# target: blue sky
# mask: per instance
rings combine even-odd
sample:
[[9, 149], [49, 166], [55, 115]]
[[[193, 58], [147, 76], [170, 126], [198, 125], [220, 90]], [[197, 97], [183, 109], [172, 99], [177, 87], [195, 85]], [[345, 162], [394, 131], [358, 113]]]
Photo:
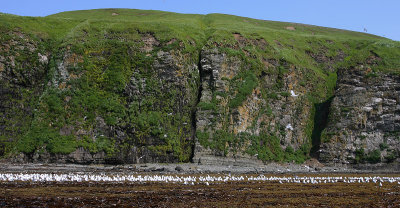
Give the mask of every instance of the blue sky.
[[259, 19], [280, 21], [301, 23], [359, 31], [363, 31], [365, 27], [368, 32], [374, 34], [395, 40], [400, 41], [400, 0], [289, 0], [245, 0], [241, 1], [235, 0], [128, 0], [19, 0], [0, 0], [0, 12], [8, 13], [27, 16], [44, 16], [64, 11], [103, 8], [122, 8], [145, 9], [168, 11], [182, 13], [194, 13], [198, 14], [219, 13], [230, 14]]

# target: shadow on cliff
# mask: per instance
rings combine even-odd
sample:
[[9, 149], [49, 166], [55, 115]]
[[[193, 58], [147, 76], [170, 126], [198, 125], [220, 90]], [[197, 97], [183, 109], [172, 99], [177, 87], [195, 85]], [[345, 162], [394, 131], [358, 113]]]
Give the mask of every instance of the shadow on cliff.
[[312, 134], [312, 147], [310, 152], [310, 156], [318, 159], [318, 150], [320, 149], [321, 139], [321, 135], [324, 129], [326, 128], [328, 120], [329, 112], [331, 104], [332, 101], [334, 97], [332, 96], [324, 102], [314, 104], [315, 109], [314, 122], [314, 126]]
[[196, 102], [193, 108], [192, 107], [191, 115], [192, 135], [192, 145], [191, 147], [192, 149], [189, 161], [193, 163], [194, 162], [193, 160], [195, 151], [196, 135], [197, 126], [196, 123], [197, 119], [196, 118], [197, 111], [197, 107], [201, 99], [202, 89], [203, 91], [202, 84], [202, 77], [204, 76], [203, 73], [204, 73], [203, 70], [201, 63], [202, 55], [201, 57], [201, 52], [200, 50], [198, 57], [198, 61], [197, 65], [199, 72], [199, 79], [197, 80], [198, 84], [197, 95]]

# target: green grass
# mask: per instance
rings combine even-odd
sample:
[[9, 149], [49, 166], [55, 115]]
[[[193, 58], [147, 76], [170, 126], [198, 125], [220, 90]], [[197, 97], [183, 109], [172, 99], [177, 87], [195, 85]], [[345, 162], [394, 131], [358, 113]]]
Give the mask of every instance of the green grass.
[[[260, 55], [284, 60], [302, 67], [313, 69], [319, 76], [324, 77], [324, 73], [319, 69], [305, 52], [323, 47], [328, 49], [327, 54], [335, 54], [340, 49], [350, 56], [344, 64], [350, 65], [368, 56], [370, 51], [372, 51], [385, 59], [381, 61], [386, 64], [380, 70], [395, 70], [400, 64], [398, 60], [399, 50], [392, 50], [400, 47], [398, 42], [369, 34], [315, 26], [292, 23], [259, 20], [229, 15], [218, 14], [198, 15], [145, 10], [119, 9], [98, 9], [67, 12], [63, 12], [45, 17], [23, 17], [12, 15], [2, 15], [0, 26], [12, 28], [20, 28], [27, 32], [31, 32], [42, 38], [46, 38], [66, 44], [81, 40], [78, 38], [74, 41], [74, 37], [79, 37], [88, 31], [100, 33], [110, 31], [117, 33], [124, 31], [138, 31], [142, 33], [151, 32], [161, 41], [168, 41], [174, 38], [184, 41], [186, 50], [199, 50], [203, 44], [214, 42], [220, 42], [228, 46], [237, 43], [231, 33], [239, 33], [244, 37], [250, 40], [259, 39], [264, 39], [267, 44], [266, 51], [256, 51]], [[288, 26], [295, 27], [296, 31], [286, 30]], [[196, 45], [187, 44], [192, 40]], [[360, 53], [360, 49], [365, 49], [365, 53]], [[112, 13], [120, 14], [114, 17]]]
[[238, 86], [234, 86], [236, 87], [233, 89], [237, 89], [237, 92], [234, 98], [230, 101], [229, 106], [229, 107], [234, 108], [236, 108], [241, 105], [246, 98], [251, 94], [253, 89], [258, 85], [258, 81], [256, 76], [252, 73], [248, 71], [244, 73], [237, 76], [236, 79], [240, 79], [236, 81]]

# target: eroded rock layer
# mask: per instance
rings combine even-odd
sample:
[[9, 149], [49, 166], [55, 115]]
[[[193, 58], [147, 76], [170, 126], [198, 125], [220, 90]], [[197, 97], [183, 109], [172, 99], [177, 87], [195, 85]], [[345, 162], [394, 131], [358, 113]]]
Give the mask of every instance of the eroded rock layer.
[[398, 156], [400, 148], [400, 79], [398, 75], [385, 74], [381, 73], [376, 74], [369, 68], [362, 66], [354, 68], [340, 70], [338, 73], [338, 83], [334, 98], [331, 105], [329, 117], [328, 125], [323, 135], [320, 157], [321, 161], [328, 163], [338, 163], [361, 162], [366, 160], [370, 162], [375, 162], [384, 161], [389, 162], [395, 160]]

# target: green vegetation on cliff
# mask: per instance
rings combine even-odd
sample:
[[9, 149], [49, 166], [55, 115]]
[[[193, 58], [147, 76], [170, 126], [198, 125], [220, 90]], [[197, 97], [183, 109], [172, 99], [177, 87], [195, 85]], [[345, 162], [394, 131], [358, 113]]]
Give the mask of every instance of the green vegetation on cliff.
[[[368, 34], [307, 25], [259, 20], [220, 14], [198, 15], [126, 9], [102, 9], [98, 10], [64, 12], [46, 17], [24, 17], [0, 14], [0, 74], [1, 88], [10, 98], [0, 100], [1, 115], [0, 154], [8, 156], [17, 152], [23, 152], [31, 156], [35, 153], [70, 154], [80, 146], [91, 153], [105, 152], [108, 159], [114, 159], [120, 162], [141, 162], [140, 158], [150, 162], [188, 162], [192, 157], [195, 135], [203, 146], [222, 152], [225, 156], [239, 152], [248, 154], [264, 161], [295, 161], [301, 163], [308, 157], [313, 143], [312, 139], [318, 115], [318, 104], [323, 103], [332, 97], [336, 83], [338, 69], [354, 67], [361, 64], [370, 69], [369, 77], [381, 72], [398, 74], [400, 67], [400, 43]], [[209, 102], [199, 101], [201, 91], [202, 71], [195, 67], [200, 64], [199, 55], [201, 51], [215, 49], [232, 59], [240, 61], [238, 73], [231, 77], [223, 77], [231, 89], [224, 91], [213, 91]], [[277, 108], [285, 107], [284, 100], [290, 99], [292, 88], [303, 95], [290, 107], [297, 116], [307, 115], [302, 125], [302, 137], [282, 144], [287, 135], [287, 127], [274, 125], [280, 114]], [[263, 101], [253, 122], [243, 133], [237, 133], [232, 126], [232, 117], [258, 90]], [[212, 112], [214, 121], [222, 125], [209, 132], [196, 130], [196, 114], [199, 110]], [[255, 133], [255, 126], [260, 126], [261, 132]], [[263, 119], [271, 123], [257, 123]], [[377, 161], [374, 154], [371, 160]]]

